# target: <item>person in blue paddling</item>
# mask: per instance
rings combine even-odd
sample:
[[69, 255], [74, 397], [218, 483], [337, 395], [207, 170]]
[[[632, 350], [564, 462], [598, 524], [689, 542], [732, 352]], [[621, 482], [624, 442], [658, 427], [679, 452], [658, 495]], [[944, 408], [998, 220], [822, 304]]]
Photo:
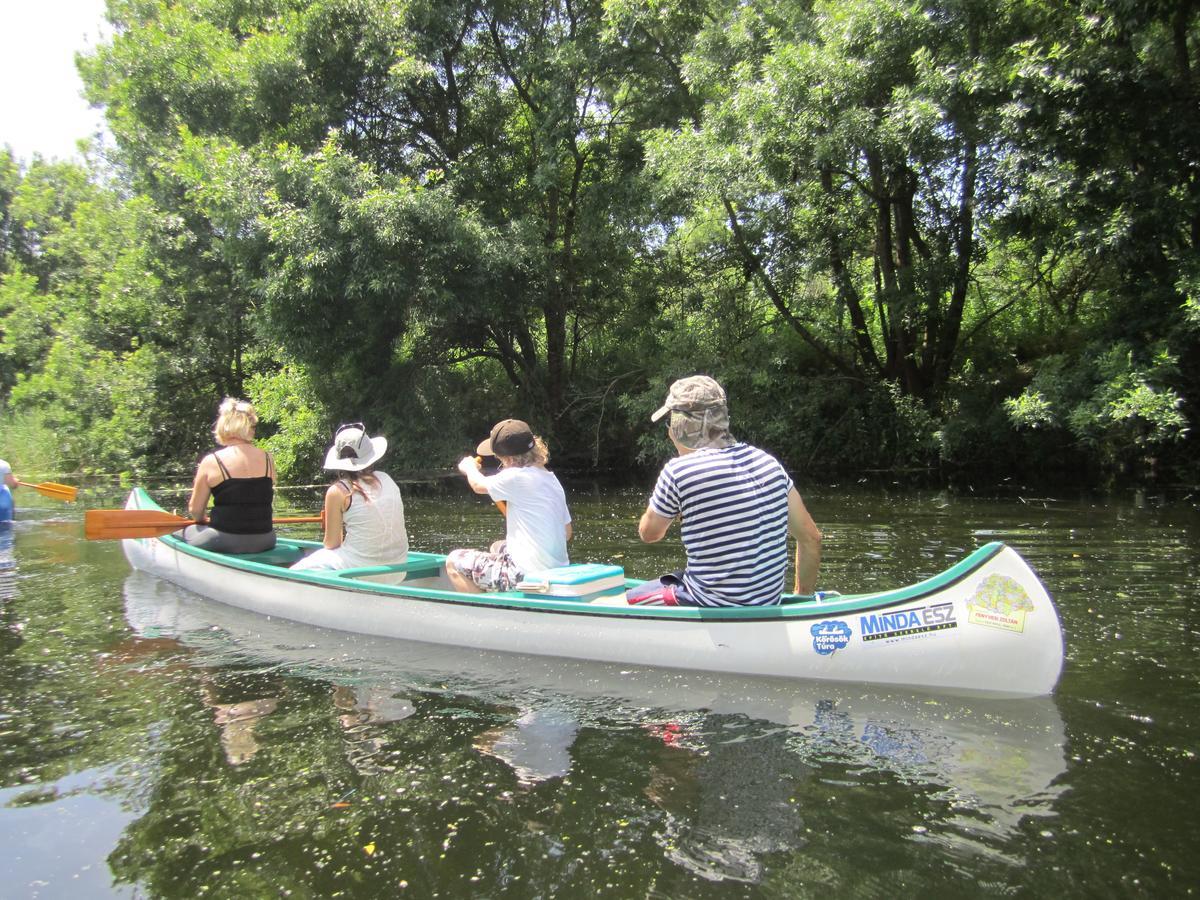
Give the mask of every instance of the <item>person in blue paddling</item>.
[[0, 522], [12, 521], [14, 517], [14, 500], [11, 491], [18, 486], [18, 482], [13, 473], [10, 465], [7, 461], [0, 459]]
[[388, 474], [375, 468], [375, 464], [386, 452], [389, 443], [384, 436], [369, 436], [362, 423], [342, 424], [335, 433], [332, 446], [328, 449], [323, 467], [337, 474], [336, 480], [327, 488], [324, 505], [325, 530], [322, 547], [291, 566], [295, 570], [334, 570], [366, 566], [399, 564], [406, 561], [409, 547], [403, 502], [399, 488]]
[[528, 424], [520, 420], [507, 419], [495, 424], [488, 438], [479, 444], [476, 451], [479, 457], [495, 456], [503, 466], [495, 475], [483, 476], [478, 457], [464, 457], [457, 466], [475, 493], [490, 495], [494, 501], [506, 503], [506, 539], [496, 542], [486, 551], [456, 549], [448, 555], [446, 563], [447, 576], [457, 591], [470, 592], [511, 590], [527, 574], [570, 564], [566, 546], [573, 536], [572, 523], [563, 488], [555, 475], [546, 468], [550, 454], [545, 442], [533, 433]]
[[[219, 447], [206, 454], [198, 464], [188, 505], [188, 513], [196, 522], [176, 534], [189, 544], [218, 553], [243, 554], [263, 552], [273, 549], [276, 541], [272, 520], [275, 469], [271, 454], [253, 444], [258, 418], [250, 402], [227, 397], [220, 405], [212, 433]], [[207, 508], [211, 496], [212, 511]]]
[[687, 556], [686, 568], [636, 586], [626, 594], [628, 603], [716, 607], [773, 605], [780, 603], [788, 560], [788, 535], [798, 541], [794, 592], [807, 595], [814, 590], [819, 566], [822, 537], [787, 472], [774, 457], [731, 436], [725, 391], [712, 377], [697, 375], [673, 382], [664, 405], [651, 416], [653, 422], [669, 415], [668, 435], [679, 454], [664, 465], [639, 524], [639, 536], [647, 543], [662, 541], [674, 521], [681, 519], [681, 536]]

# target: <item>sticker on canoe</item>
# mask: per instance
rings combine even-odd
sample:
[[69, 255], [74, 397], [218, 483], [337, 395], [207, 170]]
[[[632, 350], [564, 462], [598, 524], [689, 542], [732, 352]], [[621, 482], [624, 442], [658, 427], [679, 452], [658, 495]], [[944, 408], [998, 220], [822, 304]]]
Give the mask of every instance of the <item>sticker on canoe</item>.
[[1017, 580], [1005, 575], [993, 574], [979, 583], [971, 597], [967, 601], [970, 623], [1018, 633], [1024, 632], [1026, 615], [1034, 610], [1034, 605], [1025, 589]]
[[849, 644], [851, 633], [850, 625], [838, 620], [828, 620], [811, 626], [810, 631], [813, 637], [813, 648], [817, 654], [825, 656], [831, 655], [836, 651], [844, 648]]
[[863, 642], [893, 641], [931, 635], [936, 632], [957, 628], [957, 623], [952, 602], [945, 602], [891, 612], [861, 616], [859, 621]]

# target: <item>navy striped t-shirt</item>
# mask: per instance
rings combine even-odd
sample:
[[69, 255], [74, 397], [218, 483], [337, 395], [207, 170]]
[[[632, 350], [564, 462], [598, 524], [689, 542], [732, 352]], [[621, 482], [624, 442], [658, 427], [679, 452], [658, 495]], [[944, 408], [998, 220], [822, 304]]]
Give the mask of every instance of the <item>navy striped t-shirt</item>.
[[769, 605], [780, 602], [787, 562], [787, 497], [793, 483], [779, 462], [772, 456], [743, 442], [722, 449], [706, 448], [669, 460], [660, 474], [649, 503], [652, 510], [667, 519], [682, 515], [681, 536], [687, 555], [684, 585], [700, 606]]

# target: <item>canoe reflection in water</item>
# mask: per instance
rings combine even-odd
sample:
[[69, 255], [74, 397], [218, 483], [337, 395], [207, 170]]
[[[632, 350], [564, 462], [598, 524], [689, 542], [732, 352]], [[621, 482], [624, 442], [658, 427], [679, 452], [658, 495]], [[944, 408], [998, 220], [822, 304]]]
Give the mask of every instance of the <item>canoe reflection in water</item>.
[[212, 601], [142, 572], [133, 572], [124, 583], [128, 625], [144, 639], [172, 635], [193, 651], [196, 665], [269, 665], [273, 673], [327, 681], [346, 734], [364, 729], [355, 769], [372, 772], [382, 762], [369, 725], [381, 721], [404, 722], [433, 697], [443, 697], [442, 718], [454, 718], [448, 707], [464, 696], [491, 707], [481, 713], [478, 705], [461, 713], [477, 752], [504, 761], [522, 790], [569, 776], [584, 758], [577, 742], [601, 730], [642, 755], [651, 746], [639, 792], [662, 811], [664, 824], [655, 836], [669, 858], [704, 878], [755, 881], [760, 877], [759, 856], [804, 845], [806, 809], [882, 782], [903, 784], [922, 797], [921, 810], [938, 809], [915, 837], [985, 845], [1011, 835], [1025, 816], [1052, 816], [1060, 790], [1054, 782], [1065, 769], [1063, 721], [1052, 698], [1000, 699], [898, 691], [853, 685], [751, 678], [479, 651], [335, 632], [259, 615]]

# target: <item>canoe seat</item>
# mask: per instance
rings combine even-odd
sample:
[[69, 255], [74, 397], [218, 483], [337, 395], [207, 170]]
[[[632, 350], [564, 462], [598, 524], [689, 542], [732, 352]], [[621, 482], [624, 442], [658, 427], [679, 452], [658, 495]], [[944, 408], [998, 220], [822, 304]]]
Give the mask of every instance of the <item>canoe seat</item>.
[[421, 578], [437, 578], [443, 569], [438, 561], [417, 560], [390, 565], [363, 566], [331, 571], [327, 574], [333, 574], [340, 578], [358, 579], [363, 578], [386, 581], [397, 581]]
[[287, 567], [299, 560], [303, 555], [303, 551], [298, 547], [283, 545], [278, 545], [271, 550], [258, 553], [237, 555], [238, 559], [274, 566]]

